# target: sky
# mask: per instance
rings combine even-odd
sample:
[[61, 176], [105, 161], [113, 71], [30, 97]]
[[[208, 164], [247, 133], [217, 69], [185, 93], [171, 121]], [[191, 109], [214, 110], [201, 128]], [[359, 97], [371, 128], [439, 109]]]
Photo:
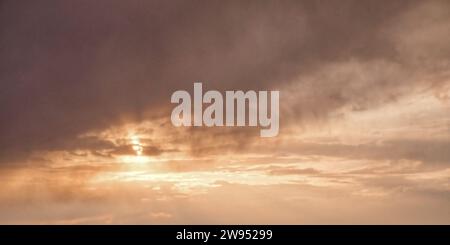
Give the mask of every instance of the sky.
[[[168, 1], [70, 0], [14, 1], [2, 0], [0, 6], [0, 224], [450, 224], [450, 1], [355, 1]], [[278, 137], [259, 138], [259, 127], [174, 127], [169, 118], [175, 105], [170, 102], [171, 94], [178, 90], [192, 91], [194, 82], [202, 82], [205, 90], [280, 91], [280, 129]]]

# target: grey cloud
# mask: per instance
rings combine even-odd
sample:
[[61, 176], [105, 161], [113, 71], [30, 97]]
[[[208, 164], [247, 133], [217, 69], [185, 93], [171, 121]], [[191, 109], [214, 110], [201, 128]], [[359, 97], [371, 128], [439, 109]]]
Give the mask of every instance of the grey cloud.
[[[53, 143], [72, 139], [87, 131], [98, 130], [120, 123], [168, 117], [170, 93], [179, 89], [190, 89], [194, 81], [204, 81], [207, 89], [279, 89], [299, 77], [325, 73], [322, 69], [326, 64], [344, 64], [352, 59], [370, 66], [381, 60], [381, 66], [374, 70], [363, 68], [360, 76], [329, 77], [309, 83], [299, 82], [308, 97], [299, 97], [293, 106], [300, 110], [289, 110], [281, 120], [297, 122], [307, 115], [321, 115], [326, 118], [327, 113], [350, 103], [358, 109], [369, 107], [408, 92], [404, 87], [412, 85], [412, 75], [425, 76], [430, 71], [438, 75], [448, 67], [442, 60], [448, 58], [447, 53], [436, 52], [446, 43], [432, 37], [442, 32], [442, 28], [430, 29], [448, 21], [448, 15], [439, 12], [439, 19], [429, 19], [437, 8], [422, 7], [423, 3], [412, 1], [344, 1], [324, 3], [315, 1], [200, 1], [192, 3], [181, 1], [47, 1], [25, 3], [14, 1], [2, 1], [0, 9], [0, 80], [2, 89], [0, 93], [0, 154], [5, 155], [32, 151], [38, 148], [51, 148]], [[398, 39], [414, 30], [417, 12], [427, 20], [419, 29], [416, 41]], [[411, 65], [406, 55], [417, 48], [423, 48]], [[424, 5], [447, 7], [449, 3], [432, 1]], [[420, 29], [431, 37], [422, 42], [420, 38]], [[418, 73], [407, 75], [413, 67], [422, 67]], [[401, 27], [407, 25], [408, 30], [389, 28], [397, 25]], [[380, 74], [367, 82], [365, 76]], [[363, 81], [360, 88], [355, 88], [360, 77]], [[247, 134], [241, 138], [237, 132], [236, 139], [248, 138]], [[435, 45], [430, 52], [428, 44]], [[420, 62], [424, 56], [427, 62]]]

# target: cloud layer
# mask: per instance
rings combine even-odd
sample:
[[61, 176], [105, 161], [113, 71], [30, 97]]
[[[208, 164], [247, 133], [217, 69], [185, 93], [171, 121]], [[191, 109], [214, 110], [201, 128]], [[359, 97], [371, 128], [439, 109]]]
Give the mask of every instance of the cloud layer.
[[[216, 1], [45, 1], [35, 2], [1, 1], [0, 9], [0, 174], [6, 183], [0, 190], [0, 223], [219, 223], [448, 223], [449, 192], [450, 134], [450, 5], [448, 1]], [[280, 90], [280, 135], [272, 139], [260, 139], [256, 128], [175, 128], [170, 123], [170, 95], [177, 90], [192, 90], [193, 82], [203, 82], [205, 89], [228, 90]], [[209, 213], [216, 205], [229, 199], [242, 200], [218, 218]], [[260, 200], [254, 215], [232, 214], [234, 210], [249, 210], [253, 200]], [[132, 137], [138, 137], [143, 156], [134, 156]], [[332, 208], [326, 199], [331, 195], [336, 204]], [[427, 204], [436, 208], [422, 214]], [[352, 203], [361, 203], [361, 208], [351, 209]], [[136, 213], [125, 212], [131, 206], [136, 207]], [[187, 206], [178, 214], [175, 207]], [[47, 204], [51, 209], [38, 212]], [[262, 210], [272, 210], [266, 215], [261, 215]], [[18, 215], [27, 208], [27, 215]], [[273, 195], [273, 201], [263, 196]], [[49, 210], [58, 210], [52, 216]]]

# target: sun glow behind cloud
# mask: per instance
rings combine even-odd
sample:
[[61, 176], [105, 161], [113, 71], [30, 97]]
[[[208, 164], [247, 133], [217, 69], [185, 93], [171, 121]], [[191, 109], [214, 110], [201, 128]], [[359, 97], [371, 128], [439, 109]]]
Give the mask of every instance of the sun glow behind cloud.
[[[395, 1], [343, 4], [339, 1], [316, 5], [293, 0], [274, 5], [249, 1], [242, 2], [200, 3], [194, 7], [183, 5], [146, 2], [122, 1], [104, 5], [96, 0], [78, 4], [48, 3], [44, 0], [38, 4], [21, 5], [15, 1], [4, 1], [0, 32], [7, 33], [0, 46], [1, 81], [5, 92], [1, 95], [0, 148], [0, 223], [195, 223], [262, 223], [449, 223], [450, 104], [448, 2]], [[224, 127], [200, 128], [173, 127], [170, 122], [170, 95], [173, 91], [191, 88], [196, 81], [203, 82], [208, 89], [227, 90], [231, 89], [280, 90], [280, 135], [271, 139], [260, 139], [258, 129]], [[161, 16], [168, 16], [167, 21], [161, 22]]]
[[132, 148], [136, 153], [138, 156], [142, 155], [143, 151], [143, 147], [140, 142], [139, 137], [135, 135], [133, 135], [132, 137], [131, 135], [131, 140]]
[[131, 164], [134, 163], [138, 164], [142, 164], [151, 163], [152, 161], [152, 159], [150, 157], [138, 155], [138, 156], [129, 155], [131, 156], [122, 156], [118, 157], [120, 162]]
[[[402, 200], [417, 199], [430, 206], [444, 210], [440, 201], [423, 196], [423, 192], [444, 193], [448, 192], [449, 169], [439, 163], [426, 165], [430, 160], [417, 158], [406, 149], [390, 147], [389, 138], [398, 139], [400, 132], [409, 136], [415, 135], [406, 133], [433, 124], [445, 124], [448, 114], [433, 121], [419, 119], [428, 116], [424, 113], [445, 115], [439, 112], [448, 110], [448, 105], [437, 101], [431, 93], [420, 95], [421, 100], [412, 100], [408, 97], [371, 111], [356, 113], [349, 117], [340, 117], [321, 127], [329, 129], [327, 134], [314, 133], [293, 127], [278, 138], [262, 142], [255, 141], [245, 147], [246, 151], [218, 154], [213, 151], [195, 155], [173, 135], [167, 134], [164, 128], [155, 131], [149, 130], [163, 124], [157, 121], [122, 125], [97, 132], [91, 132], [88, 136], [115, 143], [109, 149], [101, 149], [98, 154], [80, 151], [74, 156], [69, 153], [51, 154], [46, 157], [59, 161], [55, 166], [65, 166], [73, 177], [68, 177], [63, 169], [54, 168], [51, 176], [42, 170], [29, 171], [20, 176], [37, 180], [52, 179], [62, 185], [62, 190], [49, 189], [50, 196], [57, 195], [57, 200], [63, 197], [64, 202], [72, 203], [71, 198], [86, 198], [93, 201], [92, 205], [107, 205], [111, 202], [119, 203], [117, 207], [110, 205], [109, 209], [122, 215], [107, 215], [108, 219], [97, 221], [84, 211], [78, 211], [91, 218], [74, 221], [67, 220], [58, 222], [100, 222], [185, 223], [185, 218], [175, 210], [183, 209], [187, 212], [202, 213], [205, 218], [212, 206], [225, 202], [230, 198], [239, 199], [234, 207], [223, 211], [229, 215], [237, 209], [245, 209], [252, 202], [258, 203], [257, 208], [265, 209], [274, 208], [300, 214], [304, 222], [310, 222], [322, 212], [328, 215], [324, 223], [352, 222], [344, 216], [360, 212], [376, 211], [380, 214], [401, 216], [403, 220], [408, 220], [409, 215], [398, 213], [401, 208], [420, 213], [426, 212], [420, 207], [403, 202], [394, 205], [389, 200], [398, 198]], [[240, 220], [244, 222], [289, 222], [298, 223], [299, 219], [290, 219], [288, 214], [272, 209], [272, 215], [263, 215], [261, 219], [247, 213], [228, 221]], [[126, 220], [125, 210], [130, 208], [139, 212], [163, 213], [167, 215], [135, 217]], [[133, 146], [154, 147], [156, 142], [161, 150], [159, 154], [149, 157], [144, 149], [139, 156]], [[359, 125], [361, 121], [379, 117], [386, 114], [384, 123], [367, 128], [370, 124]], [[413, 125], [401, 127], [396, 126], [404, 117], [417, 119]], [[340, 214], [333, 213], [332, 207], [324, 204], [328, 198], [344, 212]], [[381, 222], [377, 216], [359, 214], [365, 222]], [[427, 101], [428, 111], [411, 110], [415, 103], [421, 104]], [[369, 131], [389, 133], [389, 137], [380, 138]], [[217, 222], [227, 222], [227, 216], [214, 216]], [[354, 203], [358, 203], [360, 211], [348, 210]], [[301, 210], [316, 210], [310, 217]], [[75, 187], [79, 192], [76, 197], [69, 194]], [[203, 222], [202, 218], [191, 218], [190, 222]], [[46, 183], [38, 182], [42, 189], [48, 188]], [[276, 204], [268, 200], [266, 196], [277, 199]], [[440, 216], [427, 212], [438, 221]], [[395, 219], [391, 220], [385, 218], [384, 222], [395, 223]], [[422, 216], [411, 217], [412, 223]], [[192, 147], [205, 147], [195, 143]], [[28, 188], [21, 184], [17, 189]], [[349, 135], [347, 128], [353, 129]], [[101, 166], [92, 170], [91, 166]], [[201, 205], [194, 209], [193, 204]], [[222, 144], [234, 143], [222, 141]], [[442, 222], [447, 217], [441, 216]], [[433, 129], [440, 130], [440, 126]]]

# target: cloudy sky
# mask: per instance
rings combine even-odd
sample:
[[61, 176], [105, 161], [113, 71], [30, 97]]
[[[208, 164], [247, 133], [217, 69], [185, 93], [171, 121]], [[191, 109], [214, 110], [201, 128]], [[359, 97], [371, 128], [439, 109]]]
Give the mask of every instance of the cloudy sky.
[[[440, 1], [168, 1], [70, 0], [14, 1], [0, 1], [0, 219], [0, 223], [43, 224], [307, 224], [450, 224], [450, 1]], [[203, 82], [204, 90], [280, 90], [280, 134], [275, 138], [260, 138], [258, 128], [196, 127], [174, 127], [169, 120], [174, 104], [170, 104], [170, 95], [177, 90], [192, 91], [194, 82]]]

